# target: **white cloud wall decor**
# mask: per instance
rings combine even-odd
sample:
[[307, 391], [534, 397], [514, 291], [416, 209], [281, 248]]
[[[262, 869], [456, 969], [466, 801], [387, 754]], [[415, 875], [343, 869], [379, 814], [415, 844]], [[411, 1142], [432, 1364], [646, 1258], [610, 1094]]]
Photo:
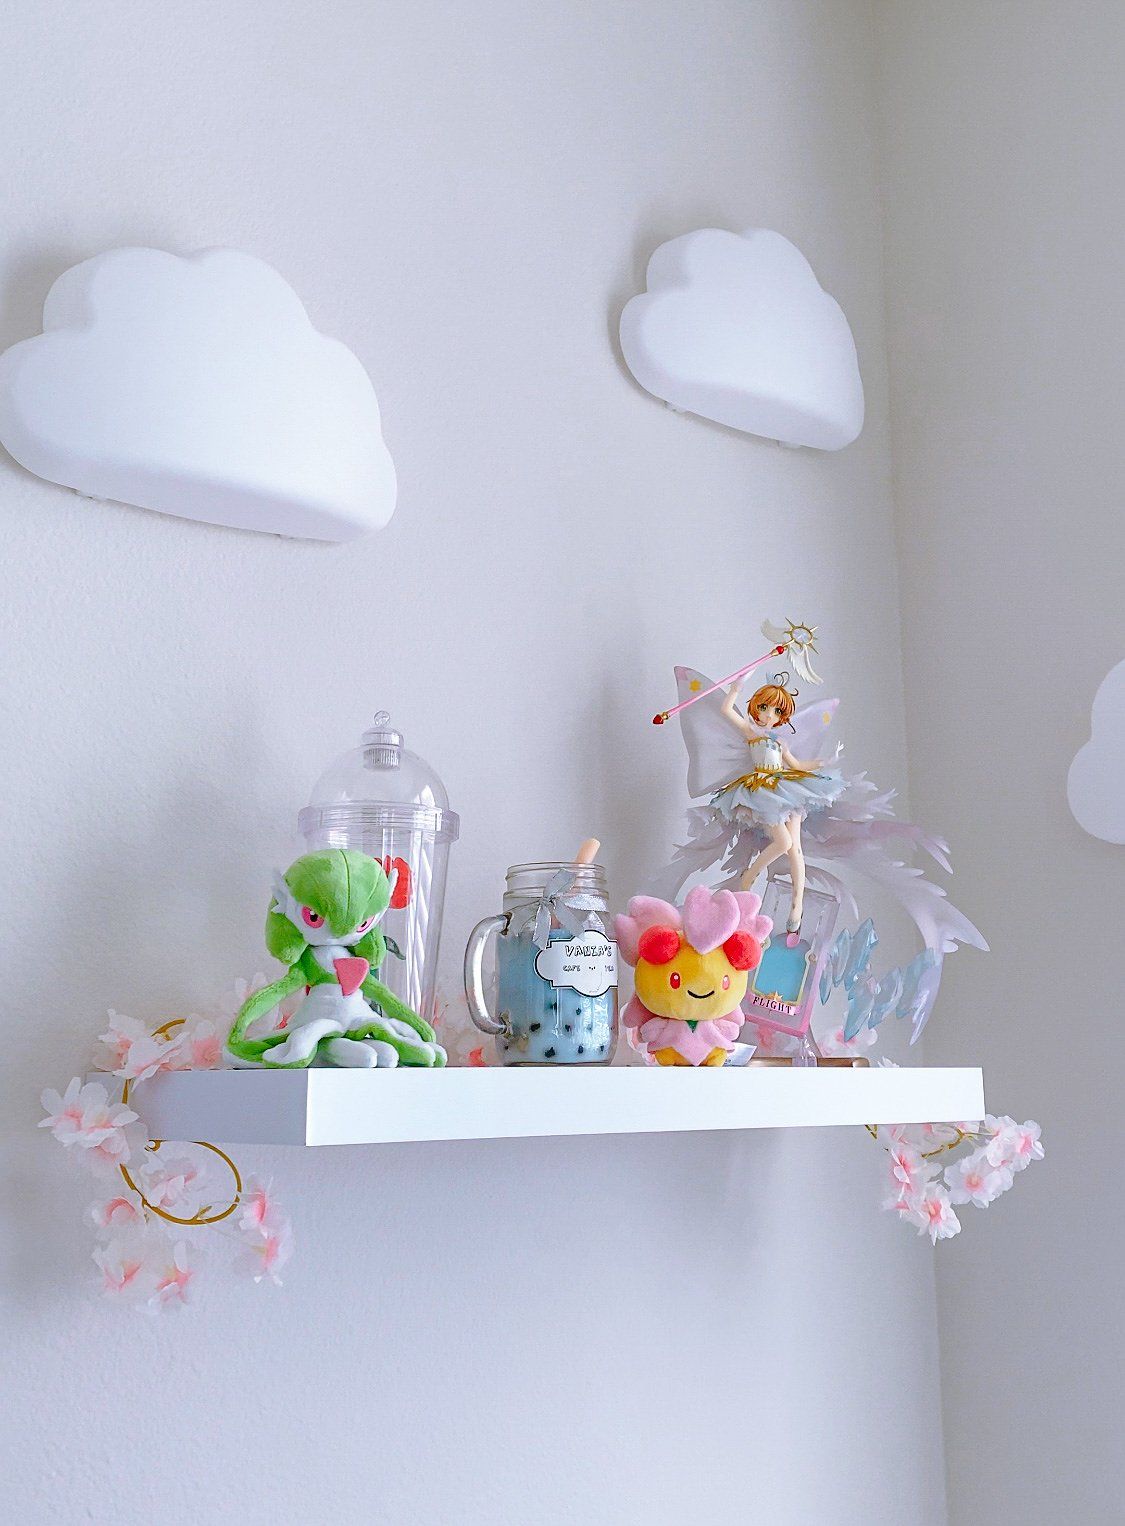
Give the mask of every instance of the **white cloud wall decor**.
[[53, 284], [45, 302], [42, 333], [0, 354], [0, 440], [16, 461], [37, 475], [96, 499], [110, 499], [204, 522], [295, 537], [341, 541], [386, 524], [395, 507], [396, 474], [382, 435], [377, 397], [362, 364], [346, 346], [317, 332], [293, 289], [269, 264], [235, 250], [215, 249], [184, 257], [149, 248], [120, 248], [70, 268]]
[[1079, 825], [1090, 835], [1110, 843], [1125, 844], [1125, 661], [1113, 668], [1099, 686], [1093, 701], [1090, 738], [1074, 757], [1068, 773], [1067, 790], [1070, 808]]
[[838, 451], [859, 436], [864, 419], [864, 396], [853, 337], [845, 315], [835, 300], [821, 288], [808, 262], [794, 244], [777, 232], [753, 228], [741, 234], [704, 228], [665, 242], [648, 261], [646, 292], [631, 299], [622, 312], [619, 335], [626, 364], [643, 388], [677, 409], [786, 444]]

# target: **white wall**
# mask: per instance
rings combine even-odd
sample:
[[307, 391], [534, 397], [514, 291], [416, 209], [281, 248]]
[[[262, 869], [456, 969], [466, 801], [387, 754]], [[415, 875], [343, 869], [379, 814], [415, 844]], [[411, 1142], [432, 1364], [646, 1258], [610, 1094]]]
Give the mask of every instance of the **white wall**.
[[1118, 1294], [1123, 1246], [1116, 1209], [1122, 1048], [1119, 930], [1125, 885], [1125, 852], [1085, 837], [1069, 814], [1064, 789], [1069, 760], [1088, 734], [1090, 702], [1100, 677], [1125, 653], [1125, 609], [1121, 596], [1125, 467], [1121, 444], [1125, 215], [1120, 166], [1125, 132], [1125, 11], [1113, 0], [1062, 6], [1045, 0], [891, 0], [879, 8], [885, 113], [887, 261], [912, 801], [920, 815], [948, 829], [994, 950], [988, 959], [952, 962], [932, 1029], [930, 1059], [983, 1062], [993, 1107], [1042, 1121], [1048, 1159], [938, 1260], [951, 1520], [1108, 1523], [1122, 1520], [1121, 1410], [1125, 1401]]
[[[312, 779], [382, 703], [444, 773], [465, 825], [453, 867], [445, 964], [452, 982], [467, 927], [496, 903], [507, 862], [560, 852], [598, 831], [621, 902], [668, 848], [683, 811], [680, 743], [649, 726], [678, 659], [716, 671], [745, 653], [763, 615], [810, 614], [829, 633], [824, 664], [854, 718], [849, 754], [890, 782], [904, 782], [905, 764], [889, 470], [868, 4], [855, 0], [624, 4], [193, 3], [45, 1], [10, 12], [0, 66], [0, 149], [6, 194], [0, 257], [0, 342], [32, 334], [50, 279], [82, 256], [129, 241], [183, 250], [225, 242], [266, 257], [291, 279], [321, 327], [353, 344], [375, 377], [402, 489], [390, 530], [343, 549], [275, 541], [88, 503], [0, 465], [4, 557], [5, 1006], [3, 1090], [11, 1163], [5, 1173], [5, 1505], [20, 1522], [478, 1522], [933, 1526], [944, 1519], [930, 1251], [877, 1211], [882, 1159], [863, 1134], [543, 1142], [247, 1155], [287, 1196], [301, 1243], [283, 1293], [222, 1285], [179, 1320], [134, 1319], [91, 1298], [82, 1186], [34, 1127], [38, 1091], [82, 1066], [107, 1005], [150, 1018], [190, 1007], [260, 965], [263, 900]], [[628, 381], [612, 348], [615, 317], [660, 239], [708, 223], [776, 227], [796, 240], [853, 320], [867, 384], [870, 422], [858, 445], [838, 457], [788, 452], [667, 412]]]

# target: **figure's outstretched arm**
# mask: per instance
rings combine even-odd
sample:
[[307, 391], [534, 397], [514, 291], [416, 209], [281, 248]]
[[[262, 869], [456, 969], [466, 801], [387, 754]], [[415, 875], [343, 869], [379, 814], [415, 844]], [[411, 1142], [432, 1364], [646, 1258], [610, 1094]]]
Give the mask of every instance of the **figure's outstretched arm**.
[[432, 1026], [398, 998], [380, 981], [374, 976], [369, 975], [362, 985], [362, 994], [370, 1002], [375, 1003], [385, 1016], [396, 1019], [407, 1024], [427, 1043], [435, 1043], [436, 1035]]
[[824, 766], [824, 761], [820, 759], [805, 761], [794, 758], [787, 748], [782, 747], [782, 759], [786, 768], [807, 772], [815, 772]]
[[252, 1023], [276, 1007], [286, 998], [305, 985], [305, 976], [298, 966], [294, 966], [279, 980], [251, 994], [238, 1012], [227, 1042], [227, 1049], [238, 1058], [256, 1060], [276, 1042], [282, 1042], [287, 1035], [271, 1035], [255, 1040], [244, 1039], [245, 1031]]

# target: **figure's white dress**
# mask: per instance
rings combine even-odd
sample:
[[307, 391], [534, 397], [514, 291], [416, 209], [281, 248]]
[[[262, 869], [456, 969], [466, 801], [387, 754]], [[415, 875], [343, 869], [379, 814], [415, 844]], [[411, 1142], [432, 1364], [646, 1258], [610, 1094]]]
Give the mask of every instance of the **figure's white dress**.
[[829, 767], [815, 771], [788, 768], [784, 762], [781, 742], [772, 732], [748, 740], [750, 770], [733, 778], [711, 796], [711, 805], [727, 823], [752, 821], [767, 826], [779, 825], [794, 813], [803, 818], [834, 803], [844, 791], [845, 782], [839, 770]]

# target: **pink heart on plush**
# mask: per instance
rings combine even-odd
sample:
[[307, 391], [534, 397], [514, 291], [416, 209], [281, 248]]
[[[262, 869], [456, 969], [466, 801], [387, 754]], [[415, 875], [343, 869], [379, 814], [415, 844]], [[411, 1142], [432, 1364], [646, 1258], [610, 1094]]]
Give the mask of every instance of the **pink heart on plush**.
[[740, 917], [740, 906], [731, 891], [721, 890], [713, 893], [703, 886], [696, 886], [686, 897], [683, 909], [684, 930], [690, 944], [701, 953], [706, 953], [720, 946], [738, 928]]

